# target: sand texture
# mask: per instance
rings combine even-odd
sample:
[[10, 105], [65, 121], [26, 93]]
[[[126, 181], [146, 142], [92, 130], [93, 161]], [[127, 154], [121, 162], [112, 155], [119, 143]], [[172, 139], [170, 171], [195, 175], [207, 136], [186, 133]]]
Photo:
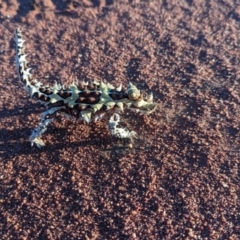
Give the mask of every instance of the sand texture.
[[[142, 239], [146, 240], [163, 239], [203, 239], [236, 240], [240, 238], [240, 66], [240, 9], [238, 1], [230, 0], [184, 0], [145, 0], [85, 0], [81, 1], [45, 0], [1, 0], [0, 5], [0, 238], [4, 240], [26, 239]], [[126, 87], [129, 80], [148, 93], [153, 92], [154, 100], [160, 104], [155, 112], [145, 117], [126, 110], [121, 118], [125, 124], [138, 133], [139, 138], [131, 146], [128, 141], [115, 139], [110, 136], [105, 120], [86, 125], [58, 115], [43, 136], [46, 146], [40, 149], [31, 146], [29, 140], [31, 130], [37, 127], [44, 108], [41, 104], [30, 98], [18, 78], [15, 62], [15, 51], [14, 34], [17, 28], [21, 28], [25, 41], [25, 51], [29, 54], [27, 58], [35, 78], [46, 84], [62, 83], [67, 85], [76, 80], [105, 80], [116, 86], [121, 83]]]

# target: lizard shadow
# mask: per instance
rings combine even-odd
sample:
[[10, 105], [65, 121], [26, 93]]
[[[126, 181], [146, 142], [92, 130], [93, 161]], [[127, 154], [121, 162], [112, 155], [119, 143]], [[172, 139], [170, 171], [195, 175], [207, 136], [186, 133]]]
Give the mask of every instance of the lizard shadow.
[[[107, 153], [117, 151], [125, 152], [124, 151], [129, 148], [127, 140], [119, 139], [106, 134], [100, 135], [99, 132], [106, 132], [106, 127], [102, 124], [98, 127], [95, 123], [89, 124], [90, 132], [89, 137], [81, 139], [77, 139], [72, 142], [69, 138], [72, 130], [78, 131], [79, 125], [84, 125], [84, 123], [80, 121], [74, 122], [70, 121], [63, 124], [59, 127], [52, 124], [48, 125], [47, 131], [43, 134], [43, 138], [47, 135], [51, 135], [54, 140], [42, 148], [32, 147], [30, 146], [29, 137], [33, 128], [27, 126], [27, 119], [26, 121], [26, 125], [22, 127], [21, 126], [27, 118], [32, 114], [40, 115], [43, 111], [39, 103], [32, 104], [32, 103], [19, 108], [18, 106], [10, 110], [4, 109], [0, 110], [0, 118], [3, 121], [8, 118], [13, 119], [10, 124], [14, 125], [14, 117], [17, 117], [19, 121], [18, 126], [0, 129], [0, 158], [4, 160], [8, 161], [14, 157], [21, 155], [27, 156], [28, 155], [45, 153], [50, 156], [54, 153], [54, 159], [59, 159], [56, 156], [57, 150], [68, 149], [74, 149], [78, 147], [95, 146], [102, 151]], [[54, 122], [61, 122], [64, 116], [57, 116], [54, 120]]]

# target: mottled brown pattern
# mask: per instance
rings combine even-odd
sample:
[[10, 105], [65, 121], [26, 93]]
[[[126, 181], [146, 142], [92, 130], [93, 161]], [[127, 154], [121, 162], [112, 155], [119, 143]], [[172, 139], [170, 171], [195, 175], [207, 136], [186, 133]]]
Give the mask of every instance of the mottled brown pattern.
[[51, 95], [52, 93], [53, 92], [49, 89], [44, 87], [42, 87], [38, 90], [41, 90], [39, 91], [47, 95]]
[[128, 97], [126, 93], [122, 92], [112, 92], [108, 95], [114, 100], [120, 100]]
[[[0, 208], [0, 239], [7, 239], [214, 239], [239, 239], [240, 233], [239, 227], [240, 157], [240, 50], [240, 9], [237, 1], [171, 0], [167, 1], [113, 0], [55, 1], [51, 0], [29, 1], [3, 0], [0, 5]], [[131, 147], [128, 142], [110, 138], [104, 120], [88, 125], [59, 116], [43, 137], [49, 145], [42, 149], [31, 148], [28, 139], [32, 129], [37, 125], [43, 108], [29, 98], [18, 79], [14, 59], [15, 53], [13, 37], [17, 27], [21, 28], [26, 38], [29, 66], [33, 68], [33, 77], [52, 86], [56, 80], [67, 86], [76, 80], [104, 79], [117, 87], [121, 82], [125, 87], [130, 80], [142, 90], [153, 93], [160, 105], [158, 111], [148, 116], [135, 115], [126, 111], [122, 119], [126, 125], [133, 126], [140, 136]]]
[[44, 102], [49, 102], [50, 99], [51, 98], [45, 95], [39, 95], [39, 93], [34, 93], [33, 96], [34, 97], [37, 99], [38, 99]]

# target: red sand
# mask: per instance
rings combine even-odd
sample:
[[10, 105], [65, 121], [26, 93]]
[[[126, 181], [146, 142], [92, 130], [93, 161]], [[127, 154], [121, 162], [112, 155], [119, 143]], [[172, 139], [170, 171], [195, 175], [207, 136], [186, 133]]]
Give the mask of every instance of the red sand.
[[[145, 1], [85, 0], [80, 3], [76, 1], [29, 1], [3, 0], [0, 4], [0, 140], [0, 239], [233, 239], [239, 239], [240, 233], [239, 197], [240, 121], [240, 78], [239, 74], [240, 54], [240, 8], [231, 1], [162, 1]], [[131, 149], [126, 141], [110, 138], [105, 121], [87, 125], [58, 117], [43, 136], [47, 147], [40, 149], [31, 146], [28, 139], [32, 129], [38, 125], [42, 107], [28, 96], [18, 79], [14, 60], [15, 54], [13, 37], [17, 27], [21, 28], [26, 42], [29, 64], [34, 70], [34, 76], [46, 84], [57, 82], [68, 84], [74, 80], [103, 79], [117, 86], [121, 82], [125, 87], [130, 80], [141, 89], [154, 93], [154, 98], [159, 104], [159, 110], [148, 116], [140, 116], [127, 111], [121, 118], [140, 136]]]

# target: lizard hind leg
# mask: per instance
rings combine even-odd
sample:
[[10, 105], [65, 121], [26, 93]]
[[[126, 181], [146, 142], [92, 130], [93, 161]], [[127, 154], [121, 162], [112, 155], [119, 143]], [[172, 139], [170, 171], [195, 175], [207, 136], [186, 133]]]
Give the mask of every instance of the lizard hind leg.
[[45, 145], [42, 139], [40, 138], [45, 131], [47, 130], [47, 126], [51, 123], [52, 120], [53, 119], [49, 117], [53, 117], [56, 113], [62, 111], [60, 110], [64, 108], [64, 106], [60, 107], [54, 107], [42, 113], [41, 120], [39, 126], [33, 130], [32, 129], [32, 133], [29, 139], [31, 143], [31, 146], [35, 145], [34, 144], [39, 148], [43, 147]]
[[51, 119], [44, 119], [46, 120], [41, 120], [41, 121], [38, 127], [33, 130], [32, 129], [32, 133], [29, 139], [31, 143], [31, 145], [32, 147], [35, 143], [38, 148], [44, 147], [43, 146], [45, 145], [43, 141], [40, 137], [47, 129], [47, 125], [53, 120]]

